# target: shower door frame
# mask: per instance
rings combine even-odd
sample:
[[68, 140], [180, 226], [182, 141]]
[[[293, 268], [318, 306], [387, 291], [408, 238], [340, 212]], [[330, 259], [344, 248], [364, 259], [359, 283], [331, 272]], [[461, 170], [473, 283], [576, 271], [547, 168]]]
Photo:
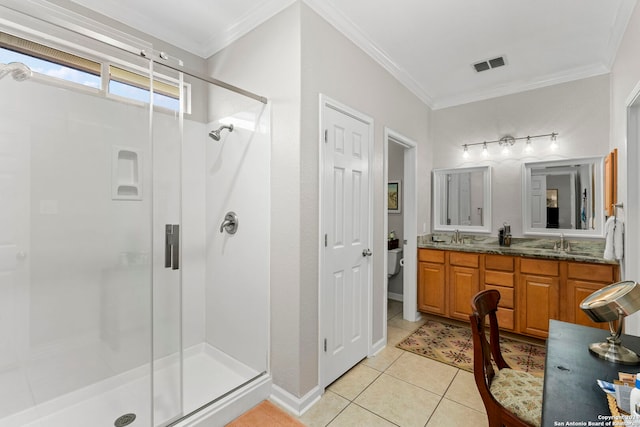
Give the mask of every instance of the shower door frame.
[[[153, 63], [159, 63], [174, 70], [200, 79], [207, 82], [267, 104], [268, 100], [263, 97], [192, 70], [184, 68], [179, 60], [179, 65], [171, 65], [167, 63], [164, 53], [155, 51], [150, 43], [114, 29], [97, 21], [90, 20], [73, 12], [41, 0], [33, 0], [29, 2], [24, 2], [20, 0], [5, 0], [1, 6], [8, 8], [20, 15], [36, 18], [44, 23], [53, 24], [65, 32], [74, 32], [100, 43], [107, 45], [128, 53], [138, 55], [142, 58], [149, 60], [151, 76], [153, 76]], [[251, 407], [270, 394], [271, 390], [271, 379], [269, 371], [269, 363], [267, 363], [267, 371], [262, 373], [200, 408], [187, 414], [183, 413], [163, 425], [180, 426], [185, 418], [198, 414], [194, 418], [202, 418], [210, 415], [211, 411], [218, 411], [229, 407], [232, 413], [248, 403]], [[152, 139], [154, 109], [152, 101], [148, 107], [150, 116], [149, 128], [149, 151], [153, 153], [154, 145]], [[7, 16], [2, 16], [0, 20], [0, 24], [16, 22]], [[260, 398], [246, 399], [250, 393], [256, 393]], [[152, 209], [151, 227], [158, 227], [154, 222], [154, 210]], [[232, 416], [224, 415], [229, 422], [236, 414]], [[150, 361], [153, 366], [154, 356], [151, 352]], [[148, 189], [147, 194], [153, 194], [153, 187]], [[153, 175], [153, 161], [152, 170], [143, 172]], [[237, 402], [238, 398], [245, 398], [242, 403]], [[151, 350], [154, 344], [153, 339], [149, 346]], [[151, 242], [152, 251], [155, 250], [154, 243]], [[267, 361], [269, 358], [269, 351], [267, 347]], [[155, 278], [150, 286], [154, 287]], [[25, 28], [34, 29], [25, 24]], [[103, 53], [98, 50], [98, 57]], [[241, 389], [243, 393], [236, 393]], [[182, 344], [179, 349], [182, 353]], [[150, 397], [153, 401], [153, 392]], [[241, 412], [249, 408], [245, 407]], [[152, 413], [154, 407], [152, 403]], [[152, 264], [152, 273], [154, 268]]]

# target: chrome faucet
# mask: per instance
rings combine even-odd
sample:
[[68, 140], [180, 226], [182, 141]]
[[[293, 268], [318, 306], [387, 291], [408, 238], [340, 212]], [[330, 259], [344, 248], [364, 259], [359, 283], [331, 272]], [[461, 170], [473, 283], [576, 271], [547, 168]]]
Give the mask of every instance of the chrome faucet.
[[451, 239], [451, 243], [456, 244], [463, 243], [463, 242], [458, 229], [456, 229], [453, 234]]
[[[571, 250], [571, 246], [569, 241], [566, 242], [566, 246], [565, 243], [564, 234], [560, 232], [560, 242], [556, 241], [554, 244], [554, 250], [558, 250], [562, 252], [570, 252]], [[559, 246], [558, 248], [558, 244], [559, 242]]]

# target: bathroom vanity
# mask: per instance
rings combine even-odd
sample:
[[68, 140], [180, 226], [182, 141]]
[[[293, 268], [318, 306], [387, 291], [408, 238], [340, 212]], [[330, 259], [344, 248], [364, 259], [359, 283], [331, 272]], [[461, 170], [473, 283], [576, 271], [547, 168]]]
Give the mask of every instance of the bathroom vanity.
[[500, 292], [501, 298], [497, 315], [501, 328], [517, 333], [539, 338], [547, 338], [550, 318], [593, 327], [608, 328], [606, 323], [598, 324], [590, 320], [579, 308], [580, 302], [594, 291], [619, 280], [619, 264], [602, 258], [603, 243], [599, 241], [582, 241], [572, 242], [573, 247], [568, 252], [554, 249], [558, 242], [548, 239], [515, 239], [510, 247], [498, 246], [496, 238], [470, 237], [463, 243], [452, 244], [444, 239], [434, 243], [429, 236], [420, 236], [418, 244], [418, 311], [468, 322], [471, 309], [471, 298], [480, 290], [495, 289]]

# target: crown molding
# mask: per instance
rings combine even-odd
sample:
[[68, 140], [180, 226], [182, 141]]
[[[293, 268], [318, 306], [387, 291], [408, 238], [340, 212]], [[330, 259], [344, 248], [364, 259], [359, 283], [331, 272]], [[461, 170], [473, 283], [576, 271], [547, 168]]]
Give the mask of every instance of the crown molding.
[[411, 77], [409, 73], [392, 60], [388, 54], [378, 47], [348, 18], [325, 0], [301, 0], [307, 5], [378, 63], [411, 92], [430, 108], [433, 103], [433, 99], [422, 86]]
[[606, 62], [609, 69], [613, 67], [617, 53], [625, 33], [634, 8], [636, 7], [637, 0], [622, 0], [617, 12], [612, 31], [607, 48], [607, 55]]
[[473, 92], [447, 97], [438, 98], [431, 109], [436, 110], [504, 96], [546, 87], [601, 75], [609, 73], [610, 69], [601, 63], [583, 67], [580, 67], [541, 77], [529, 82], [513, 82], [508, 84]]
[[248, 33], [297, 1], [298, 0], [270, 0], [262, 2], [258, 6], [247, 13], [238, 21], [226, 28], [219, 35], [206, 40], [200, 43], [196, 53], [203, 58], [207, 59]]

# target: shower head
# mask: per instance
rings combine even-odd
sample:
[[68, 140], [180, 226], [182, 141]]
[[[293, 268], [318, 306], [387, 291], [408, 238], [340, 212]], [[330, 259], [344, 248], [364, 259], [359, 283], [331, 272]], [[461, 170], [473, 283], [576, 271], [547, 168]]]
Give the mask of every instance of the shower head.
[[14, 80], [19, 82], [24, 81], [32, 77], [32, 72], [30, 68], [22, 63], [16, 62], [12, 62], [7, 64], [0, 64], [0, 80], [8, 74], [11, 74]]
[[221, 136], [220, 133], [223, 129], [227, 129], [230, 131], [228, 132], [233, 132], [234, 127], [232, 123], [228, 125], [224, 125], [217, 129], [218, 130], [213, 130], [209, 133], [209, 137], [210, 137], [216, 141], [220, 141]]

